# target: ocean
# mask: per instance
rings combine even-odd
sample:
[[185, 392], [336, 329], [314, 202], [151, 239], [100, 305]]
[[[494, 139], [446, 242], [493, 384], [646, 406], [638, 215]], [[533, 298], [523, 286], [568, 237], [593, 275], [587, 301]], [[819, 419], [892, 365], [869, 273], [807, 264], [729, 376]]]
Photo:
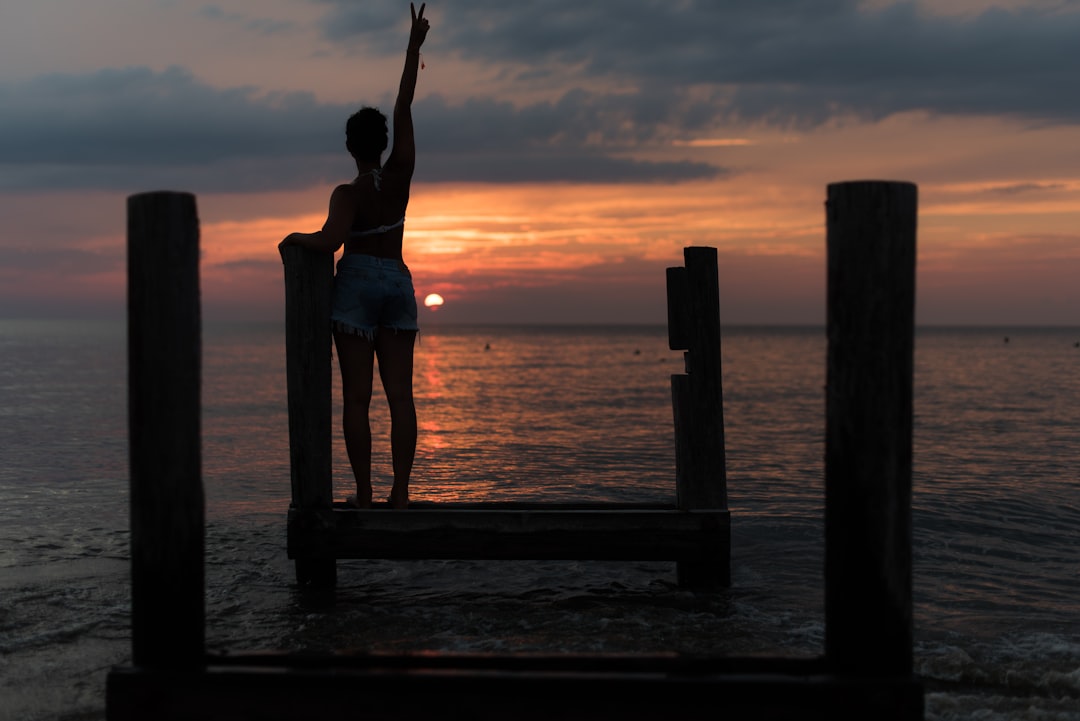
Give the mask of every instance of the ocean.
[[[669, 652], [806, 656], [823, 652], [823, 518], [825, 335], [823, 328], [724, 327], [722, 356], [733, 566], [732, 588], [699, 595], [678, 588], [672, 562], [339, 561], [339, 587], [333, 604], [315, 605], [297, 590], [285, 547], [285, 518], [290, 496], [283, 332], [280, 324], [206, 324], [203, 335], [203, 476], [206, 498], [206, 639], [209, 650], [536, 652]], [[915, 668], [927, 685], [927, 719], [1080, 719], [1080, 328], [920, 328], [916, 336], [914, 413], [914, 560]], [[126, 335], [122, 322], [0, 321], [0, 721], [103, 720], [108, 669], [130, 661]], [[417, 348], [415, 376], [420, 435], [412, 490], [413, 500], [670, 501], [674, 496], [674, 449], [669, 378], [682, 370], [682, 354], [668, 350], [664, 327], [570, 327], [444, 326], [429, 320]], [[389, 491], [388, 418], [377, 381], [373, 409], [376, 495]], [[340, 387], [335, 385], [335, 496], [341, 500], [353, 488], [338, 424]]]

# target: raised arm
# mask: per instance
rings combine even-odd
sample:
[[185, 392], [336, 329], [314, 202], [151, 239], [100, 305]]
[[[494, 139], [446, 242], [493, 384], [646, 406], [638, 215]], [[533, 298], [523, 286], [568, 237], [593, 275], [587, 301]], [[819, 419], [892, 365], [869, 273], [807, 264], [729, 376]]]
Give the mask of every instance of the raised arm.
[[[411, 110], [419, 66], [419, 52], [429, 30], [429, 22], [423, 15], [426, 4], [422, 2], [419, 13], [410, 2], [412, 22], [404, 69], [401, 79], [393, 117], [394, 138], [393, 149], [383, 170], [402, 179], [406, 190], [415, 164], [415, 146]], [[279, 243], [279, 250], [292, 245], [300, 245], [319, 252], [335, 253], [342, 246], [346, 239], [356, 211], [355, 188], [349, 185], [337, 186], [331, 197], [327, 220], [322, 229], [313, 233], [292, 233]]]
[[414, 3], [410, 3], [412, 22], [405, 62], [393, 115], [394, 144], [386, 165], [407, 170], [410, 174], [415, 164], [415, 147], [411, 108], [418, 74], [420, 49], [425, 39], [430, 26], [428, 20], [423, 15], [426, 3], [422, 3], [418, 13], [415, 8]]

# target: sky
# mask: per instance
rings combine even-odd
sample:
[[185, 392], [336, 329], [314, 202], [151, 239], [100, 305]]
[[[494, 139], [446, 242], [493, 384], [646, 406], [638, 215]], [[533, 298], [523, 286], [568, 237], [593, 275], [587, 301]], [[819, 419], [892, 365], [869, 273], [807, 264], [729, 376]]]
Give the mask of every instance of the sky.
[[[663, 323], [666, 319], [665, 268], [681, 264], [685, 246], [717, 248], [721, 320], [729, 324], [823, 324], [825, 320], [825, 197], [828, 183], [870, 179], [914, 182], [919, 195], [916, 323], [924, 325], [1080, 325], [1080, 0], [627, 0], [587, 3], [580, 0], [434, 0], [424, 11], [431, 24], [413, 107], [418, 156], [403, 251], [420, 295], [441, 294], [443, 307], [422, 310], [421, 323]], [[276, 245], [286, 234], [321, 228], [331, 188], [356, 176], [344, 146], [344, 121], [363, 104], [392, 110], [408, 37], [409, 3], [392, 0], [0, 0], [0, 318], [124, 317], [126, 299], [126, 197], [141, 192], [172, 189], [196, 194], [201, 234], [203, 320], [283, 319], [283, 272]]]

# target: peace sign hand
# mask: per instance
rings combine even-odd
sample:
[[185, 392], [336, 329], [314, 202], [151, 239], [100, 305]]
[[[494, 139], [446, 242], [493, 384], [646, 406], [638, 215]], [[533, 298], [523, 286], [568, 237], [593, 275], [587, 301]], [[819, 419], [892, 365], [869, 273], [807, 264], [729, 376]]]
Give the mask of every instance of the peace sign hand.
[[425, 39], [430, 26], [428, 20], [422, 16], [427, 3], [422, 3], [418, 14], [415, 9], [414, 5], [411, 1], [410, 7], [412, 22], [409, 44], [410, 48], [419, 49]]

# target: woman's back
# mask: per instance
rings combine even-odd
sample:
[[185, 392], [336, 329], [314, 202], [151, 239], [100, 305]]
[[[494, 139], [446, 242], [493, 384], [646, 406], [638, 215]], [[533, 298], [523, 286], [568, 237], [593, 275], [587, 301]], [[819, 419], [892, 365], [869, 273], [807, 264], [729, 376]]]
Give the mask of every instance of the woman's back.
[[383, 258], [402, 259], [403, 231], [411, 178], [411, 172], [402, 172], [394, 167], [392, 156], [384, 169], [376, 168], [361, 174], [347, 187], [354, 206], [353, 220], [344, 247], [344, 253], [361, 253]]

